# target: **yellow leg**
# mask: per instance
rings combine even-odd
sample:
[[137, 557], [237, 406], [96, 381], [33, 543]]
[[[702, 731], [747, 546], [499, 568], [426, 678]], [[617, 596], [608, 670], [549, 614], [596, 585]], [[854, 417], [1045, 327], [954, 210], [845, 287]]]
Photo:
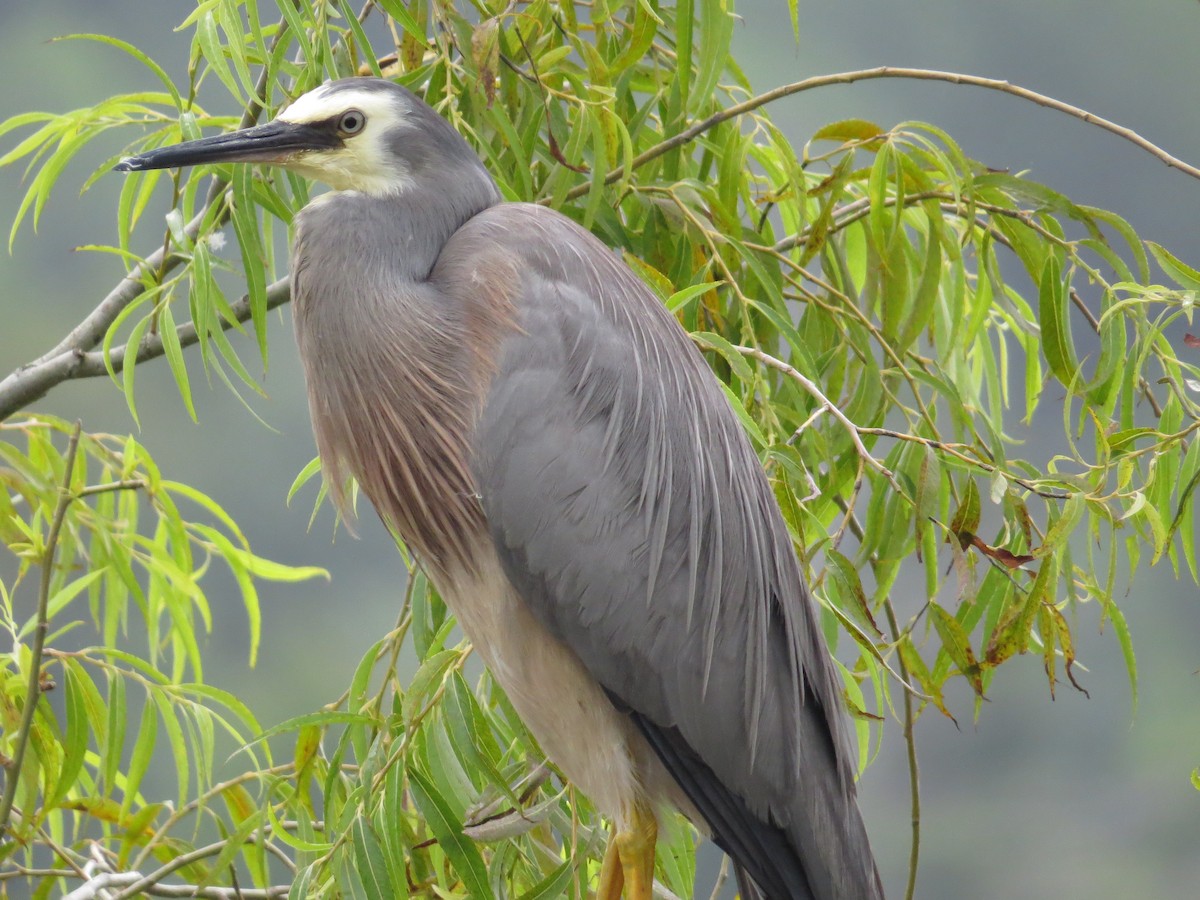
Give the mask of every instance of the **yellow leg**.
[[602, 866], [599, 885], [596, 895], [596, 900], [620, 900], [624, 882], [624, 874], [618, 856], [616, 835], [614, 834], [607, 847]]
[[638, 806], [634, 811], [629, 830], [614, 833], [604, 858], [596, 900], [620, 900], [623, 889], [626, 900], [652, 900], [657, 829], [657, 822], [653, 812]]

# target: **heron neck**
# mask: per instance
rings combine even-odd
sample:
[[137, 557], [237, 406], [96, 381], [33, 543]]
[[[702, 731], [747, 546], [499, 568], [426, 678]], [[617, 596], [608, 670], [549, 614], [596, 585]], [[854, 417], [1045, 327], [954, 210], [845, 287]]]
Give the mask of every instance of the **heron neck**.
[[426, 281], [448, 239], [470, 218], [501, 201], [497, 186], [478, 160], [474, 166], [460, 166], [438, 173], [423, 172], [394, 194], [373, 195], [351, 190], [333, 191], [319, 196], [303, 209], [297, 219], [297, 243], [303, 242], [307, 250], [354, 271], [387, 271], [391, 280], [419, 282]]

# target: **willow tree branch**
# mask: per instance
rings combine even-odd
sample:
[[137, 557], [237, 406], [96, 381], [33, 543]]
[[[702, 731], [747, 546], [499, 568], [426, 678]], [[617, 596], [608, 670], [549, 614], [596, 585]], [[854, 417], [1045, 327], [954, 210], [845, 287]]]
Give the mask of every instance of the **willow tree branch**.
[[74, 498], [70, 491], [71, 481], [82, 428], [82, 423], [77, 421], [71, 435], [65, 459], [63, 480], [42, 556], [36, 623], [30, 655], [27, 687], [21, 719], [16, 735], [13, 757], [6, 765], [4, 792], [0, 804], [0, 833], [7, 831], [24, 757], [41, 691], [41, 665], [49, 620], [48, 605], [58, 540], [68, 507]]
[[[177, 870], [195, 862], [220, 854], [228, 844], [228, 840], [220, 840], [206, 846], [172, 857], [158, 869], [122, 885], [122, 890], [112, 895], [112, 900], [128, 900], [143, 893], [151, 893], [165, 886], [160, 884], [161, 880]], [[259, 839], [252, 833], [245, 838], [247, 843], [256, 843]], [[226, 896], [238, 896], [232, 888]], [[137, 873], [122, 873], [136, 875]], [[241, 892], [244, 897], [246, 892]]]
[[[753, 111], [778, 99], [818, 88], [885, 78], [924, 80], [979, 87], [1008, 94], [1066, 114], [1127, 140], [1171, 167], [1200, 180], [1200, 169], [1174, 156], [1131, 129], [1071, 104], [1006, 81], [961, 73], [914, 68], [882, 66], [874, 68], [817, 76], [778, 87], [724, 109], [653, 146], [634, 158], [631, 165], [635, 169], [654, 159], [690, 142], [703, 133], [726, 121]], [[619, 166], [605, 175], [604, 184], [611, 184], [626, 176], [625, 166]], [[590, 191], [590, 182], [576, 186], [565, 195], [568, 200], [576, 199]]]
[[[61, 381], [80, 376], [73, 373], [78, 358], [97, 347], [121, 312], [146, 291], [147, 284], [159, 282], [184, 260], [171, 252], [166, 242], [140, 262], [109, 292], [107, 296], [54, 347], [30, 363], [16, 370], [0, 382], [0, 421], [42, 396]], [[206, 217], [229, 185], [226, 180], [214, 176], [200, 211], [185, 225], [184, 232], [190, 240], [195, 240]], [[254, 126], [263, 112], [270, 68], [264, 66], [256, 81], [253, 95], [243, 113], [238, 128]], [[282, 17], [270, 46], [272, 51], [288, 32], [287, 19]], [[229, 210], [223, 210], [215, 221], [218, 227], [228, 220]]]
[[[70, 348], [57, 355], [33, 362], [12, 373], [0, 383], [0, 421], [45, 395], [48, 391], [63, 381], [101, 376], [108, 374], [103, 350]], [[161, 334], [147, 334], [137, 346], [134, 362], [141, 363], [160, 356], [165, 352]], [[231, 306], [232, 317], [220, 319], [224, 331], [251, 319], [252, 311], [249, 297], [245, 295]], [[266, 292], [266, 308], [271, 310], [287, 303], [290, 298], [289, 279], [284, 278], [269, 285]], [[177, 327], [176, 336], [180, 346], [186, 347], [198, 342], [199, 336], [195, 324], [187, 323]], [[114, 372], [121, 372], [127, 361], [127, 352], [123, 346], [112, 350], [107, 356]]]
[[[173, 269], [182, 261], [181, 257], [164, 252], [165, 247], [161, 247], [134, 267], [84, 319], [80, 322], [53, 348], [33, 361], [30, 365], [38, 365], [71, 352], [91, 349], [101, 342], [108, 329], [120, 313], [146, 290], [147, 279], [157, 279]], [[190, 241], [196, 238], [208, 210], [206, 205], [186, 225], [184, 230]], [[1, 391], [13, 375], [0, 384]]]
[[[635, 157], [630, 165], [635, 169], [696, 138], [722, 123], [750, 112], [776, 100], [817, 88], [884, 78], [898, 78], [935, 81], [974, 86], [1005, 93], [1066, 114], [1125, 139], [1175, 169], [1200, 179], [1200, 169], [1174, 156], [1132, 130], [1076, 106], [1005, 81], [946, 71], [886, 66], [813, 77], [773, 89], [725, 109], [664, 140]], [[172, 270], [182, 259], [177, 256], [162, 257], [161, 249], [140, 264], [77, 326], [55, 348], [0, 381], [0, 421], [44, 395], [63, 380], [102, 374], [103, 365], [96, 367], [97, 357], [92, 352], [120, 312], [145, 291], [144, 275]], [[226, 186], [221, 180], [215, 180], [204, 208], [186, 227], [194, 238], [204, 215]], [[243, 114], [242, 127], [254, 123], [263, 109], [256, 99]], [[565, 195], [567, 200], [577, 199], [591, 189], [589, 184], [579, 184]], [[611, 170], [604, 179], [610, 185], [626, 175], [624, 166]], [[137, 362], [162, 354], [160, 342], [156, 352], [138, 353]], [[257, 94], [266, 87], [260, 78]], [[289, 297], [283, 296], [278, 303], [286, 303]]]
[[[181, 898], [204, 898], [208, 900], [270, 900], [274, 898], [287, 896], [290, 890], [289, 885], [279, 885], [261, 889], [205, 886], [190, 884], [152, 884], [141, 887], [140, 893], [156, 897]], [[138, 873], [118, 873], [102, 872], [92, 877], [80, 887], [65, 896], [64, 900], [94, 900], [98, 897], [110, 897], [113, 889], [124, 888], [137, 882], [140, 877]]]
[[[853, 422], [823, 393], [818, 385], [789, 364], [755, 347], [741, 346], [736, 345], [732, 348], [742, 355], [754, 359], [762, 364], [781, 372], [796, 382], [843, 426], [855, 447], [860, 459], [884, 477], [898, 494], [907, 497], [907, 493], [897, 480], [894, 474], [868, 450], [862, 441], [861, 435], [868, 432]], [[694, 341], [704, 349], [715, 349], [701, 338], [693, 337]]]

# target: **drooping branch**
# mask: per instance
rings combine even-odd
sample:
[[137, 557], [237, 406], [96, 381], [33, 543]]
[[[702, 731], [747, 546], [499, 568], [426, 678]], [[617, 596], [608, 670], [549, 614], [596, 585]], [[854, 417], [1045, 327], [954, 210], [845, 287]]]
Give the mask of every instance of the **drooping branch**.
[[[941, 81], [953, 84], [974, 86], [1009, 94], [1036, 104], [1059, 111], [1125, 139], [1159, 159], [1167, 165], [1200, 180], [1200, 169], [1174, 156], [1133, 130], [1076, 106], [1003, 80], [946, 71], [901, 67], [882, 66], [873, 68], [818, 76], [780, 86], [722, 110], [651, 147], [631, 160], [634, 169], [685, 144], [722, 123], [753, 111], [781, 98], [822, 87], [850, 84], [861, 81], [889, 78]], [[604, 184], [612, 184], [625, 176], [625, 166], [618, 166], [607, 173]], [[566, 194], [568, 200], [576, 199], [590, 191], [590, 184], [580, 184]]]
[[30, 653], [26, 693], [12, 758], [5, 764], [5, 782], [3, 796], [0, 800], [0, 835], [7, 831], [36, 710], [41, 694], [41, 669], [45, 640], [49, 626], [49, 598], [59, 537], [68, 506], [75, 498], [70, 491], [83, 424], [76, 421], [64, 459], [64, 476], [42, 555], [41, 565], [42, 571], [39, 590], [34, 635]]
[[[40, 398], [59, 383], [69, 380], [102, 376], [108, 373], [103, 350], [69, 348], [55, 355], [44, 357], [13, 372], [0, 383], [0, 421]], [[165, 351], [162, 334], [147, 334], [138, 345], [135, 363], [141, 363], [163, 355]], [[290, 301], [290, 283], [286, 277], [269, 285], [266, 292], [266, 309], [274, 309]], [[221, 326], [226, 329], [252, 319], [252, 310], [249, 297], [245, 295], [231, 306], [232, 317], [221, 320]], [[176, 329], [178, 343], [183, 347], [198, 343], [199, 337], [194, 323], [185, 323]], [[107, 355], [113, 371], [120, 372], [127, 363], [126, 349], [120, 346]]]
[[[85, 318], [68, 333], [56, 346], [28, 364], [19, 368], [0, 381], [0, 421], [45, 395], [51, 388], [65, 380], [102, 374], [92, 370], [80, 375], [80, 367], [92, 362], [88, 357], [123, 311], [143, 294], [152, 280], [158, 281], [184, 261], [181, 256], [171, 253], [169, 243], [165, 243], [132, 269]], [[195, 240], [206, 217], [224, 193], [228, 185], [224, 179], [214, 177], [200, 209], [183, 229], [189, 240]], [[237, 127], [244, 128], [254, 125], [263, 112], [270, 71], [269, 67], [264, 67], [256, 80], [253, 93]], [[272, 52], [289, 31], [286, 16], [277, 23], [277, 31], [270, 45]], [[228, 220], [229, 210], [223, 210], [216, 221], [218, 227]], [[146, 357], [162, 355], [161, 340], [157, 352]]]
[[[887, 66], [818, 76], [775, 88], [727, 108], [654, 145], [631, 160], [635, 170], [674, 149], [688, 143], [725, 121], [744, 115], [781, 98], [822, 87], [885, 78], [928, 80], [974, 86], [1009, 94], [1087, 122], [1131, 142], [1168, 165], [1195, 178], [1200, 178], [1200, 169], [1176, 157], [1134, 131], [1081, 108], [1005, 81], [946, 71]], [[162, 248], [145, 259], [78, 325], [50, 351], [0, 381], [0, 421], [38, 399], [64, 380], [106, 374], [103, 357], [94, 351], [119, 313], [145, 291], [145, 274], [163, 274], [182, 262], [180, 257], [163, 255]], [[226, 185], [215, 181], [203, 210], [187, 225], [188, 234], [194, 238], [210, 204], [218, 200]], [[138, 348], [137, 363], [163, 354], [162, 341], [151, 336]], [[278, 306], [288, 301], [286, 283], [278, 282], [269, 293], [269, 305]], [[196, 343], [194, 328], [187, 324], [178, 330], [181, 344]], [[246, 110], [241, 126], [252, 124], [262, 110], [256, 101]], [[591, 188], [589, 184], [580, 184], [566, 194], [567, 201], [579, 198]], [[626, 175], [624, 167], [616, 167], [607, 174], [605, 183], [610, 185]], [[244, 301], [235, 305], [239, 322], [249, 318], [249, 306]], [[124, 364], [123, 352], [113, 352], [114, 369]], [[865, 210], [846, 210], [852, 216], [865, 214]]]

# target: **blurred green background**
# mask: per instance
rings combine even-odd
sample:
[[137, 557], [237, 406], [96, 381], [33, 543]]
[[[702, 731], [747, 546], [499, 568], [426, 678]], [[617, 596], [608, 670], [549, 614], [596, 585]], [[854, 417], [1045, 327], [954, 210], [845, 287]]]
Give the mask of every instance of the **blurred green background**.
[[[1098, 633], [1094, 608], [1077, 611], [1079, 655], [1090, 700], [1062, 685], [1052, 703], [1038, 657], [1004, 667], [976, 724], [966, 689], [948, 698], [961, 728], [933, 713], [919, 723], [923, 835], [919, 898], [1075, 897], [1200, 898], [1200, 795], [1189, 784], [1189, 773], [1200, 764], [1200, 610], [1194, 586], [1174, 580], [1167, 565], [1140, 573], [1124, 604], [1138, 655], [1140, 702], [1135, 716], [1125, 669], [1114, 637]], [[257, 668], [248, 669], [243, 611], [236, 593], [212, 588], [216, 622], [206, 647], [207, 679], [240, 695], [267, 725], [330, 701], [342, 691], [363, 651], [394, 623], [404, 573], [392, 545], [372, 516], [364, 517], [358, 540], [342, 532], [331, 542], [332, 519], [323, 515], [310, 533], [311, 488], [286, 507], [291, 480], [314, 452], [287, 310], [273, 329], [265, 397], [249, 397], [265, 429], [221, 383], [207, 389], [195, 359], [191, 371], [200, 424], [189, 421], [164, 366], [151, 364], [137, 380], [143, 440], [169, 477], [196, 484], [228, 509], [263, 556], [329, 568], [333, 581], [262, 587], [264, 638]], [[1200, 120], [1194, 61], [1200, 37], [1200, 5], [1172, 0], [1019, 0], [986, 4], [936, 0], [848, 0], [801, 4], [801, 40], [797, 46], [782, 2], [739, 2], [738, 60], [758, 90], [817, 74], [888, 64], [947, 69], [1011, 80], [1127, 125], [1192, 163], [1200, 162]], [[1065, 116], [990, 91], [908, 81], [874, 81], [808, 93], [773, 105], [772, 117], [798, 144], [827, 121], [858, 116], [886, 126], [915, 118], [944, 128], [974, 157], [993, 167], [1024, 171], [1080, 202], [1113, 209], [1193, 265], [1200, 261], [1200, 185], [1118, 139]], [[182, 75], [190, 35], [173, 31], [193, 4], [46, 0], [36, 3], [0, 4], [0, 118], [28, 110], [66, 110], [116, 93], [155, 87], [151, 74], [114, 50], [82, 42], [48, 42], [71, 31], [113, 34], [146, 49], [173, 75]], [[11, 256], [0, 254], [0, 370], [6, 372], [43, 352], [92, 307], [123, 273], [115, 258], [72, 252], [79, 244], [112, 242], [118, 175], [103, 179], [83, 198], [76, 190], [113, 142], [71, 166], [42, 217], [38, 236], [24, 228]], [[892, 723], [880, 755], [861, 781], [861, 799], [890, 896], [902, 895], [909, 844], [907, 768], [899, 728]], [[83, 420], [86, 430], [123, 433], [135, 428], [119, 390], [102, 379], [61, 386], [37, 409]], [[9, 222], [22, 194], [20, 169], [0, 169], [0, 221]]]

